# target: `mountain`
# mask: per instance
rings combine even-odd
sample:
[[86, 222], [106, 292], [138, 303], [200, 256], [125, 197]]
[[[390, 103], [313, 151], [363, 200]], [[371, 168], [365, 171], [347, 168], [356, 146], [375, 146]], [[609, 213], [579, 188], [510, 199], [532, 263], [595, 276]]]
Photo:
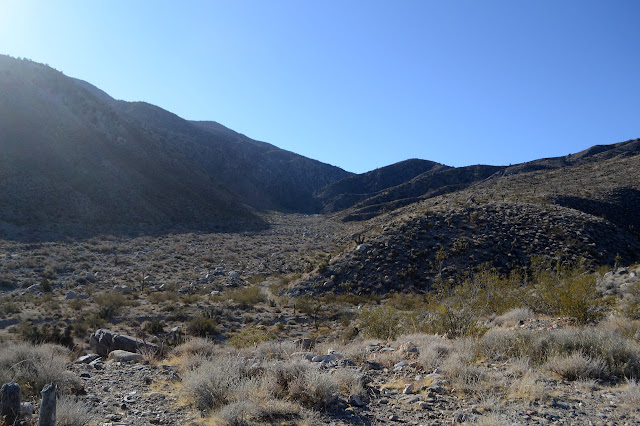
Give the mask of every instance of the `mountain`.
[[220, 229], [265, 226], [255, 209], [272, 209], [295, 212], [316, 212], [320, 207], [312, 192], [351, 174], [338, 168], [253, 140], [215, 123], [190, 122], [162, 109], [146, 103], [118, 101], [86, 82], [71, 78], [47, 66], [30, 61], [0, 55], [0, 224], [4, 230], [14, 227], [71, 229], [80, 228], [116, 227], [126, 229], [188, 227], [198, 229]]
[[[538, 171], [547, 171], [605, 161], [612, 158], [636, 155], [640, 150], [640, 141], [632, 140], [615, 144], [595, 146], [578, 153], [560, 157], [546, 158], [509, 166], [476, 165], [461, 167], [451, 167], [423, 160], [408, 160], [362, 174], [350, 176], [327, 186], [315, 194], [323, 203], [325, 213], [340, 212], [345, 221], [358, 221], [370, 219], [387, 212], [427, 199], [462, 190], [502, 176], [509, 176]], [[558, 203], [574, 203], [580, 201], [568, 199], [563, 200], [557, 199]]]
[[335, 212], [352, 206], [363, 200], [371, 198], [390, 188], [403, 184], [421, 174], [450, 168], [431, 161], [415, 159], [410, 159], [361, 174], [350, 176], [326, 186], [316, 193], [316, 197], [322, 201], [325, 212]]

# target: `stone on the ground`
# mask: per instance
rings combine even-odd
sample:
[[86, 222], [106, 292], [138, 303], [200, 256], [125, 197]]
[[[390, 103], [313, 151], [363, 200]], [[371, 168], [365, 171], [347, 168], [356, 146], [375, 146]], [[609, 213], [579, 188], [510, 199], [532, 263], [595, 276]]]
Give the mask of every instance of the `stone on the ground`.
[[157, 351], [160, 349], [156, 344], [149, 343], [137, 338], [124, 335], [120, 335], [105, 329], [99, 329], [90, 336], [89, 344], [92, 350], [97, 354], [105, 358], [111, 351], [119, 349], [131, 352], [135, 352], [141, 348]]
[[115, 350], [110, 352], [108, 358], [118, 362], [137, 362], [142, 361], [143, 358], [141, 354], [136, 353], [123, 350]]

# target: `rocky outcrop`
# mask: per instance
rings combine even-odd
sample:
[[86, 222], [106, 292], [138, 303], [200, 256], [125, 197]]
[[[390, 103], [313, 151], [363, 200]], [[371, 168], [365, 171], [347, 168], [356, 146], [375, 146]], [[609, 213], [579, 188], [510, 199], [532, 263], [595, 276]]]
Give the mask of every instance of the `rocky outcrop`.
[[92, 350], [97, 354], [103, 357], [107, 357], [112, 351], [119, 350], [123, 350], [129, 352], [138, 352], [141, 348], [146, 350], [159, 351], [160, 347], [156, 345], [131, 336], [121, 335], [115, 333], [104, 329], [99, 329], [90, 336], [89, 344]]

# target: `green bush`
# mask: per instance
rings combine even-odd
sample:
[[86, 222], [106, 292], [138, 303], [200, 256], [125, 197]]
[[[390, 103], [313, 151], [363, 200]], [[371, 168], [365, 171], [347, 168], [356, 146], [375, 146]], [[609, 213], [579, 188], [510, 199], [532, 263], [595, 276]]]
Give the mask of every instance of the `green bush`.
[[227, 298], [239, 304], [244, 308], [252, 307], [267, 300], [267, 296], [264, 294], [259, 286], [250, 286], [248, 287], [241, 287], [228, 292]]
[[212, 336], [217, 334], [217, 324], [215, 320], [211, 318], [203, 317], [196, 317], [187, 323], [186, 328], [187, 333], [192, 336], [197, 337], [205, 337]]
[[579, 322], [583, 324], [596, 321], [603, 318], [612, 305], [613, 299], [598, 295], [596, 288], [596, 276], [581, 269], [559, 264], [551, 264], [547, 262], [534, 260], [532, 267], [532, 293], [529, 299], [530, 308], [537, 312], [553, 316], [566, 316], [574, 318]]
[[34, 344], [47, 343], [51, 343], [69, 347], [73, 347], [72, 327], [68, 325], [65, 325], [62, 330], [60, 326], [56, 324], [43, 324], [39, 326], [29, 321], [22, 321], [17, 327], [17, 331], [20, 337], [25, 341]]
[[244, 327], [241, 331], [230, 338], [229, 343], [236, 348], [243, 348], [257, 345], [275, 338], [275, 335], [264, 327]]
[[400, 327], [402, 322], [402, 313], [393, 307], [381, 306], [377, 307], [363, 309], [359, 316], [359, 321], [360, 329], [365, 336], [378, 339], [392, 340], [402, 331]]
[[122, 294], [116, 293], [108, 293], [96, 297], [95, 301], [98, 306], [97, 316], [104, 320], [109, 320], [119, 315], [123, 307], [129, 305], [130, 303]]

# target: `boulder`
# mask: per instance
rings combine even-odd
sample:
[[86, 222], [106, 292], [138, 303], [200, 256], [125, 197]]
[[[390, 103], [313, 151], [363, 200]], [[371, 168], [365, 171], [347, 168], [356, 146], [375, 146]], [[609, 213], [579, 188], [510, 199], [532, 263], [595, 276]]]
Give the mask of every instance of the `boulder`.
[[131, 294], [133, 290], [132, 289], [130, 286], [124, 285], [115, 285], [113, 288], [113, 290], [122, 294]]
[[77, 358], [74, 362], [74, 363], [79, 364], [87, 364], [91, 363], [91, 362], [101, 358], [98, 354], [88, 354]]
[[123, 350], [114, 350], [109, 353], [109, 359], [119, 362], [140, 362], [143, 358], [141, 354], [136, 353]]
[[131, 352], [135, 352], [140, 348], [144, 348], [152, 350], [159, 351], [159, 346], [149, 343], [137, 338], [124, 335], [120, 335], [104, 329], [99, 329], [90, 336], [89, 344], [92, 350], [97, 354], [103, 357], [105, 357], [111, 352], [119, 349]]
[[36, 292], [41, 292], [42, 290], [42, 286], [39, 284], [34, 284], [30, 286], [26, 289], [29, 292], [35, 293]]

